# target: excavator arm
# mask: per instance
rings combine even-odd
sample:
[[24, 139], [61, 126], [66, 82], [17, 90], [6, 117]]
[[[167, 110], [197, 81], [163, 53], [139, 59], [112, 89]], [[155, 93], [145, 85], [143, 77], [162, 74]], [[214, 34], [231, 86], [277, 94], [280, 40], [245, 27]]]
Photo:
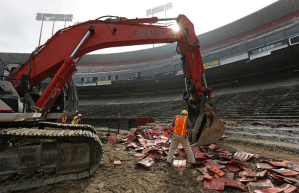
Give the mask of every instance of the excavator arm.
[[[76, 65], [84, 54], [100, 49], [113, 47], [148, 44], [167, 43], [177, 42], [177, 49], [182, 57], [183, 68], [185, 76], [186, 88], [184, 92], [184, 100], [187, 102], [191, 120], [193, 123], [193, 132], [190, 137], [194, 143], [199, 141], [201, 135], [213, 125], [213, 119], [218, 119], [214, 114], [212, 110], [207, 107], [207, 103], [211, 98], [212, 89], [207, 87], [205, 76], [205, 70], [201, 58], [199, 41], [195, 33], [193, 25], [186, 16], [180, 14], [177, 18], [165, 19], [152, 18], [134, 19], [120, 18], [101, 20], [93, 20], [65, 28], [58, 31], [47, 42], [36, 49], [25, 63], [18, 66], [9, 79], [19, 94], [25, 92], [51, 75], [55, 74], [52, 80], [34, 105], [34, 110], [45, 114], [53, 105], [57, 97], [69, 79], [76, 71]], [[181, 29], [176, 32], [172, 29], [157, 23], [164, 20], [175, 20]], [[224, 131], [223, 127], [216, 138], [211, 141], [217, 141], [222, 135]], [[12, 76], [23, 81], [20, 85]], [[210, 125], [206, 127], [202, 122], [209, 123], [210, 119]], [[202, 84], [202, 79], [204, 82], [204, 87]], [[210, 141], [204, 143], [210, 143]]]

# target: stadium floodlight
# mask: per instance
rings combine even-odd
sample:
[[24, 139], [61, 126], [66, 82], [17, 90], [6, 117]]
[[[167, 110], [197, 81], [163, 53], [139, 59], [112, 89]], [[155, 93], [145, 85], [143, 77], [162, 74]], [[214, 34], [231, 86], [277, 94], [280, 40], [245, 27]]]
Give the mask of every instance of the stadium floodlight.
[[42, 21], [40, 33], [39, 43], [38, 46], [40, 45], [41, 36], [42, 34], [43, 22], [46, 21], [53, 21], [52, 34], [53, 35], [54, 30], [54, 26], [55, 22], [64, 21], [64, 28], [65, 26], [67, 21], [70, 22], [71, 22], [73, 18], [73, 14], [62, 14], [46, 13], [36, 13], [36, 17], [35, 20], [40, 21]]
[[165, 11], [165, 17], [166, 15], [166, 11], [170, 9], [172, 9], [173, 5], [172, 7], [172, 2], [168, 3], [164, 5], [157, 6], [151, 9], [147, 9], [146, 12], [146, 16], [152, 15], [150, 16], [152, 16], [157, 13], [159, 13]]
[[[166, 11], [170, 9], [172, 9], [173, 5], [172, 7], [172, 2], [170, 2], [168, 3], [163, 5], [157, 6], [151, 9], [147, 9], [146, 12], [146, 16], [150, 16], [151, 14], [152, 18], [154, 14], [159, 13], [165, 11], [165, 18], [167, 18]], [[167, 19], [166, 21], [166, 26], [167, 24]], [[154, 48], [154, 43], [153, 46]]]

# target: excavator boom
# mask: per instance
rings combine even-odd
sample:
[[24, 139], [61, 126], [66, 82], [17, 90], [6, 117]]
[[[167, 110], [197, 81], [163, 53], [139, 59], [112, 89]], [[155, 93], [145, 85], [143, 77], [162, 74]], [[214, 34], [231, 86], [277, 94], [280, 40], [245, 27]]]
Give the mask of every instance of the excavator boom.
[[[187, 70], [186, 73], [187, 78], [194, 78], [195, 94], [202, 95], [201, 75], [205, 72], [200, 55], [198, 38], [195, 34], [193, 24], [183, 15], [179, 15], [177, 19], [180, 30], [176, 32], [170, 28], [156, 24], [159, 21], [156, 17], [143, 19], [129, 19], [123, 18], [89, 21], [60, 30], [43, 45], [39, 47], [25, 63], [21, 65], [14, 71], [14, 75], [17, 79], [21, 79], [22, 75], [26, 74], [30, 75], [30, 88], [38, 84], [47, 77], [55, 73], [56, 74], [48, 87], [35, 105], [38, 108], [42, 111], [51, 105], [49, 103], [50, 97], [56, 96], [69, 78], [76, 70], [75, 63], [80, 57], [89, 52], [100, 49], [111, 47], [125, 46], [146, 44], [169, 43], [178, 42], [178, 46], [182, 56], [186, 59]], [[18, 93], [22, 93], [21, 85], [13, 80], [11, 81]], [[51, 103], [55, 102], [55, 97], [51, 101]], [[208, 91], [210, 89], [204, 88]]]

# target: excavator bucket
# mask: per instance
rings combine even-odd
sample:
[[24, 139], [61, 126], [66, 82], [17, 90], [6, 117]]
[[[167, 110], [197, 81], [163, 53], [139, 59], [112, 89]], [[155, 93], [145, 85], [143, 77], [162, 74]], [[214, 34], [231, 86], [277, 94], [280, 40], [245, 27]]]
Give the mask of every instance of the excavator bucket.
[[198, 117], [194, 125], [193, 126], [191, 138], [192, 143], [196, 143], [198, 145], [206, 145], [210, 144], [215, 143], [220, 140], [225, 131], [224, 123], [217, 117], [213, 111], [209, 111], [204, 113], [199, 116]]

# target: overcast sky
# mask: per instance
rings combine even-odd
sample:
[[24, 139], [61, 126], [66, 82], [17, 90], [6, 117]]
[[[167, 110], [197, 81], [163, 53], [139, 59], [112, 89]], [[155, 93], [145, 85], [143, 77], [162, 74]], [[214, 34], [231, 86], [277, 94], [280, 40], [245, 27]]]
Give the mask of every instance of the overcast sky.
[[[74, 14], [73, 22], [68, 22], [67, 25], [72, 25], [76, 22], [82, 22], [94, 19], [100, 16], [107, 15], [112, 15], [130, 18], [139, 18], [146, 17], [146, 10], [157, 6], [172, 2], [173, 8], [167, 11], [167, 17], [176, 17], [180, 14], [185, 14], [194, 25], [196, 34], [204, 33], [232, 22], [263, 8], [277, 0], [188, 0], [166, 0], [152, 1], [112, 0], [108, 1], [100, 0], [0, 0], [0, 52], [31, 53], [38, 45], [41, 25], [41, 21], [35, 21], [36, 13]], [[92, 53], [105, 53], [129, 51], [139, 49], [143, 49], [152, 47], [152, 45], [140, 46], [104, 49]], [[44, 22], [41, 44], [51, 37], [53, 22]], [[64, 27], [64, 22], [56, 22], [54, 28], [54, 32]], [[153, 15], [161, 18], [165, 18], [165, 12]]]

